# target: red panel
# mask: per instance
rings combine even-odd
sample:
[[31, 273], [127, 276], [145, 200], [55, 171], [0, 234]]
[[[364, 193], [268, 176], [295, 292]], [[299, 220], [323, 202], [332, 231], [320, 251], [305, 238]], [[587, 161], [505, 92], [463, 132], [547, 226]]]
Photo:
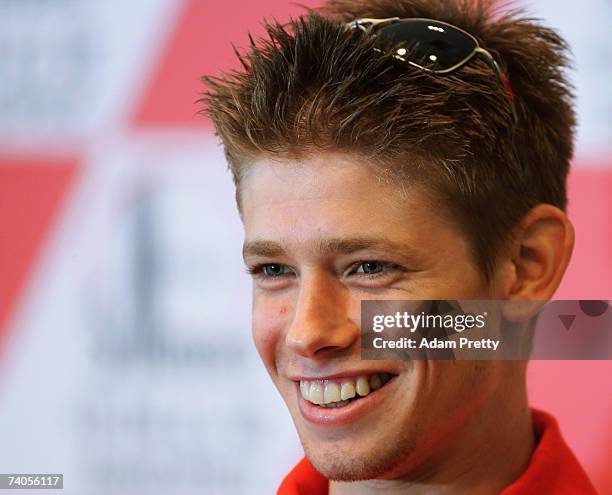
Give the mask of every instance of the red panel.
[[[558, 418], [566, 438], [588, 471], [600, 493], [612, 493], [612, 474], [609, 469], [609, 460], [612, 456], [612, 422], [612, 393], [609, 380], [612, 375], [612, 361], [533, 361], [529, 367], [529, 393], [532, 404], [551, 412]], [[573, 256], [561, 286], [555, 295], [556, 299], [612, 299], [612, 167], [590, 169], [585, 167], [574, 169], [569, 181], [569, 215], [576, 229], [576, 242]]]
[[576, 240], [573, 256], [563, 281], [556, 295], [557, 299], [593, 299], [600, 298], [612, 300], [612, 166], [604, 168], [590, 169], [583, 167], [574, 170], [568, 183], [569, 193], [569, 215], [575, 227], [576, 233]]
[[[186, 0], [178, 23], [166, 49], [162, 54], [159, 66], [153, 73], [153, 78], [146, 90], [134, 118], [134, 126], [154, 126], [159, 125], [189, 127], [207, 125], [205, 119], [195, 115], [198, 107], [195, 103], [204, 88], [200, 81], [200, 77], [205, 74], [213, 75], [218, 74], [220, 70], [237, 66], [237, 60], [232, 48], [231, 42], [238, 47], [248, 47], [248, 31], [256, 36], [262, 34], [261, 22], [264, 18], [285, 21], [292, 15], [298, 15], [306, 11], [286, 0], [269, 0], [253, 2], [244, 2], [236, 0], [217, 2], [197, 0]], [[300, 3], [312, 6], [319, 2], [308, 0]]]
[[40, 252], [61, 204], [75, 176], [77, 163], [75, 159], [13, 158], [0, 157], [0, 348], [1, 350], [8, 329], [10, 318], [14, 311], [25, 283]]

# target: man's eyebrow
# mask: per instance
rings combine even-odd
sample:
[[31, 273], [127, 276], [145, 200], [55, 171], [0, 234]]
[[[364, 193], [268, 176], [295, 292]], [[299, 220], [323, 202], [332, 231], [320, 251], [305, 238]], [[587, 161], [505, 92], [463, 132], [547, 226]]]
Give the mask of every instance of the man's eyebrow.
[[282, 255], [285, 252], [281, 245], [273, 241], [256, 240], [252, 241], [244, 242], [242, 253], [244, 258], [250, 256], [273, 257]]
[[[384, 238], [356, 237], [354, 238], [332, 238], [320, 240], [317, 245], [317, 252], [322, 255], [331, 254], [350, 254], [359, 251], [369, 249], [378, 249], [404, 255], [407, 257], [418, 257], [414, 249], [405, 245], [396, 243]], [[243, 247], [243, 259], [249, 256], [276, 257], [284, 255], [285, 251], [281, 244], [274, 241], [262, 240], [253, 240], [245, 243]]]

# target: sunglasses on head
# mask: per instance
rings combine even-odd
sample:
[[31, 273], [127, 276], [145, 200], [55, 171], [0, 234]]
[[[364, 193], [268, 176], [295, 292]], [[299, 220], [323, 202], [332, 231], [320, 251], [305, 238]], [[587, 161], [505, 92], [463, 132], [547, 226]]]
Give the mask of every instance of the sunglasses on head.
[[510, 98], [512, 105], [513, 117], [516, 121], [516, 110], [514, 106], [513, 95], [508, 79], [490, 52], [480, 46], [477, 40], [472, 35], [457, 27], [444, 22], [430, 19], [418, 18], [401, 19], [397, 17], [381, 19], [363, 18], [354, 20], [346, 24], [347, 28], [360, 29], [366, 33], [386, 41], [390, 41], [394, 47], [393, 57], [403, 62], [422, 70], [437, 74], [446, 74], [457, 70], [476, 56], [480, 55], [494, 71], [500, 79]]
[[[514, 141], [515, 132], [518, 120], [514, 97], [507, 75], [501, 68], [490, 52], [480, 46], [476, 38], [462, 29], [441, 21], [423, 18], [404, 18], [393, 17], [384, 19], [364, 18], [357, 19], [345, 24], [348, 28], [361, 30], [370, 35], [391, 43], [394, 48], [393, 57], [409, 65], [424, 71], [436, 74], [448, 74], [460, 68], [476, 56], [479, 56], [491, 67], [502, 83], [510, 99], [512, 113], [511, 148], [517, 165], [522, 169]], [[375, 48], [379, 53], [384, 51], [379, 48]]]

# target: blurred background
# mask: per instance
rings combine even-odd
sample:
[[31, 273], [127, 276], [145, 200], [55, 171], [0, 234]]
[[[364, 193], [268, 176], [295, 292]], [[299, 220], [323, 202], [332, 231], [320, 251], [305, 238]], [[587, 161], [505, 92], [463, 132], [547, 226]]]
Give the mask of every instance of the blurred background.
[[[225, 1], [199, 0], [0, 0], [0, 473], [64, 473], [66, 494], [269, 494], [303, 453], [287, 412], [260, 363], [250, 337], [250, 281], [241, 263], [242, 230], [233, 202], [233, 185], [209, 122], [196, 115], [200, 76], [236, 66], [230, 42], [245, 48], [248, 31], [261, 35], [261, 18], [285, 20], [304, 10], [286, 0]], [[612, 23], [612, 4], [605, 0], [585, 0], [579, 3], [538, 0], [526, 4], [532, 13], [558, 28], [574, 48], [579, 118], [577, 151], [570, 183], [570, 214], [578, 232], [573, 261], [556, 298], [612, 298], [612, 41], [607, 29]], [[530, 363], [529, 388], [532, 404], [556, 414], [566, 437], [601, 492], [612, 493], [612, 386], [612, 362], [539, 361]]]

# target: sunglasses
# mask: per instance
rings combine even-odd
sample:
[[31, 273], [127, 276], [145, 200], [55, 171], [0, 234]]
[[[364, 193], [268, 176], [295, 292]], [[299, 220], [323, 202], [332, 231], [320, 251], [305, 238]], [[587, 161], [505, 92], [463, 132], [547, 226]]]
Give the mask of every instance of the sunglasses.
[[[394, 48], [393, 57], [409, 65], [424, 71], [436, 74], [448, 74], [460, 68], [473, 58], [479, 56], [491, 67], [502, 83], [510, 99], [512, 113], [511, 146], [513, 154], [518, 166], [522, 168], [514, 142], [514, 138], [518, 120], [514, 97], [507, 75], [501, 68], [490, 52], [480, 46], [476, 38], [462, 29], [444, 22], [425, 18], [411, 18], [405, 19], [395, 17], [383, 19], [361, 18], [347, 23], [346, 27], [360, 30], [383, 41], [390, 42]], [[376, 51], [383, 53], [382, 49], [374, 47]]]
[[[457, 70], [476, 56], [481, 56], [499, 77], [511, 100], [514, 120], [516, 120], [516, 110], [514, 104], [514, 97], [506, 74], [500, 67], [490, 52], [480, 46], [475, 37], [460, 28], [444, 22], [430, 19], [419, 18], [401, 19], [397, 17], [381, 19], [363, 18], [354, 20], [346, 24], [347, 28], [359, 29], [382, 40], [390, 42], [394, 47], [393, 57], [418, 69], [437, 74], [446, 74]], [[374, 48], [381, 53], [381, 48]]]

